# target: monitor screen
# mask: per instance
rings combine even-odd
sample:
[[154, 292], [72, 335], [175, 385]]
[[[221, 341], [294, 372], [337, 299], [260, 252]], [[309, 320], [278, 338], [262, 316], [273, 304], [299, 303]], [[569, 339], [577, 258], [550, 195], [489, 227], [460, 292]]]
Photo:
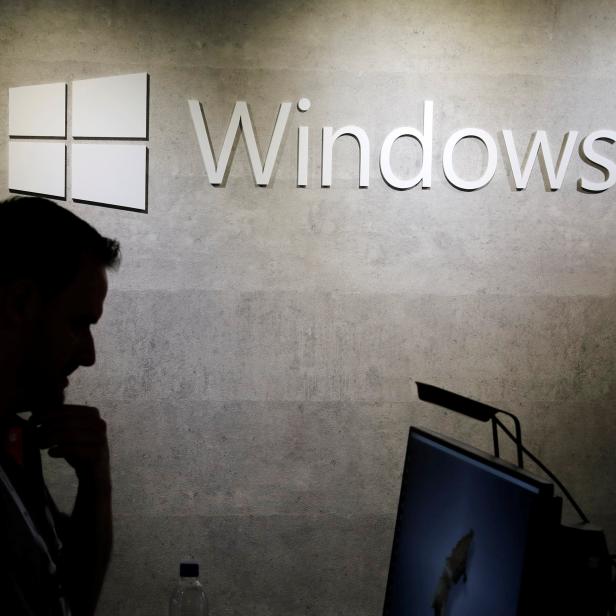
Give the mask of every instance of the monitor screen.
[[388, 616], [473, 616], [484, 615], [515, 616], [520, 613], [520, 598], [529, 559], [532, 555], [533, 538], [539, 536], [551, 503], [552, 485], [488, 454], [428, 431], [411, 428], [409, 437], [390, 566], [384, 612]]

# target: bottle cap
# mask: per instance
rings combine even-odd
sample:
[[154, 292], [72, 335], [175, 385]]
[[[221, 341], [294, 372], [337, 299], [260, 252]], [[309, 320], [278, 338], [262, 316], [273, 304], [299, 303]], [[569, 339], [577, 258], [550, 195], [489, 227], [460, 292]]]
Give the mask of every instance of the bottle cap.
[[188, 577], [195, 578], [199, 576], [199, 563], [192, 561], [182, 561], [180, 564], [180, 577]]

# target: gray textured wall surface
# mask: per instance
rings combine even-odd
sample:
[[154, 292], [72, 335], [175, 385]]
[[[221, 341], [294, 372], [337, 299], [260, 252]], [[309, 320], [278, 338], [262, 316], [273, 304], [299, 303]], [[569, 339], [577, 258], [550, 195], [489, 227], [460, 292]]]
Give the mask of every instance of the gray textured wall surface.
[[[100, 615], [163, 615], [181, 558], [199, 559], [214, 615], [376, 615], [382, 606], [408, 425], [416, 423], [490, 449], [489, 429], [417, 401], [413, 380], [424, 380], [514, 411], [522, 418], [527, 444], [565, 481], [594, 522], [605, 528], [612, 547], [616, 541], [616, 241], [616, 188], [593, 196], [576, 190], [580, 173], [599, 179], [574, 153], [562, 189], [550, 193], [537, 166], [525, 191], [515, 192], [500, 130], [513, 129], [521, 153], [535, 129], [547, 130], [555, 153], [566, 130], [616, 129], [616, 80], [614, 76], [616, 5], [609, 1], [456, 1], [101, 2], [2, 2], [0, 13], [0, 187], [8, 187], [8, 87], [147, 71], [150, 76], [149, 207], [148, 215], [68, 202], [68, 207], [123, 244], [123, 266], [113, 276], [105, 315], [97, 329], [98, 363], [74, 377], [68, 400], [98, 405], [108, 422], [112, 447], [116, 536], [112, 563], [99, 611]], [[309, 113], [292, 112], [272, 183], [266, 189], [255, 186], [243, 141], [239, 141], [226, 186], [212, 187], [206, 178], [186, 100], [194, 97], [205, 105], [214, 146], [218, 153], [235, 100], [248, 100], [262, 151], [266, 150], [279, 103], [304, 96], [313, 102]], [[424, 99], [435, 103], [433, 188], [394, 191], [379, 177], [378, 152], [385, 135], [399, 125], [421, 126]], [[445, 180], [440, 159], [447, 136], [466, 125], [484, 128], [497, 139], [499, 163], [489, 186], [473, 193], [458, 191]], [[336, 144], [333, 187], [320, 188], [320, 128], [361, 125], [371, 138], [371, 185], [358, 189], [356, 143], [347, 137]], [[299, 124], [311, 127], [310, 186], [295, 187], [296, 135]], [[63, 462], [48, 461], [46, 470], [54, 495], [69, 508], [75, 481]], [[477, 177], [486, 158], [476, 143], [462, 143], [455, 154], [460, 173]], [[397, 171], [409, 175], [418, 165], [418, 148], [402, 141], [394, 147]]]

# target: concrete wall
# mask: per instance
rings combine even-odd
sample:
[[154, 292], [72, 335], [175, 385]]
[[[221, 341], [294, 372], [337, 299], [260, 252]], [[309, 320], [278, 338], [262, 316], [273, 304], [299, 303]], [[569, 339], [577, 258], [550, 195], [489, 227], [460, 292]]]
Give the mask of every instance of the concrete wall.
[[[490, 429], [417, 401], [413, 380], [427, 381], [514, 411], [523, 421], [527, 444], [565, 481], [595, 523], [604, 526], [613, 547], [616, 540], [616, 423], [612, 417], [616, 387], [616, 228], [615, 189], [591, 196], [576, 190], [581, 171], [599, 180], [574, 154], [561, 191], [549, 192], [536, 168], [525, 191], [515, 192], [499, 131], [512, 128], [522, 154], [533, 130], [546, 129], [556, 152], [566, 130], [616, 129], [616, 81], [613, 74], [616, 16], [611, 2], [500, 1], [172, 2], [4, 2], [0, 7], [0, 186], [7, 187], [7, 87], [146, 71], [150, 74], [149, 211], [147, 215], [66, 202], [68, 207], [123, 243], [122, 269], [113, 276], [105, 316], [97, 328], [98, 364], [73, 379], [69, 400], [98, 405], [108, 422], [112, 446], [116, 535], [113, 559], [99, 613], [108, 616], [164, 614], [179, 560], [191, 556], [200, 560], [214, 615], [375, 615], [381, 610], [408, 425], [432, 428], [489, 449]], [[262, 153], [266, 149], [279, 103], [310, 97], [310, 112], [293, 111], [272, 185], [256, 187], [241, 139], [225, 187], [212, 187], [205, 175], [187, 105], [189, 97], [203, 101], [217, 153], [235, 100], [249, 101]], [[423, 100], [435, 102], [434, 176], [431, 190], [392, 191], [379, 176], [378, 152], [385, 135], [397, 125], [421, 126]], [[442, 176], [441, 155], [447, 136], [465, 125], [483, 128], [497, 138], [499, 161], [495, 177], [485, 189], [470, 193], [457, 190]], [[333, 187], [320, 188], [320, 128], [360, 124], [372, 139], [371, 186], [358, 189], [356, 143], [347, 137], [336, 145]], [[311, 129], [310, 185], [303, 190], [295, 187], [296, 131], [301, 122]], [[59, 502], [68, 507], [75, 483], [63, 463], [48, 462], [47, 475]], [[460, 172], [476, 178], [486, 157], [476, 143], [464, 143], [456, 151]], [[417, 150], [402, 142], [394, 147], [400, 174], [417, 169]]]

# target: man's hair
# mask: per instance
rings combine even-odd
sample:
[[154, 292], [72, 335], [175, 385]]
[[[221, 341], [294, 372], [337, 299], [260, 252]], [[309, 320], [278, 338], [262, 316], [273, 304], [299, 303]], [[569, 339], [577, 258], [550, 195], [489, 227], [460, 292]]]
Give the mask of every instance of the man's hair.
[[33, 280], [45, 295], [53, 295], [59, 292], [73, 280], [85, 259], [89, 259], [106, 268], [117, 268], [120, 260], [120, 249], [118, 241], [104, 237], [89, 224], [68, 210], [47, 199], [28, 197], [15, 197], [0, 202], [0, 286], [23, 278]]

